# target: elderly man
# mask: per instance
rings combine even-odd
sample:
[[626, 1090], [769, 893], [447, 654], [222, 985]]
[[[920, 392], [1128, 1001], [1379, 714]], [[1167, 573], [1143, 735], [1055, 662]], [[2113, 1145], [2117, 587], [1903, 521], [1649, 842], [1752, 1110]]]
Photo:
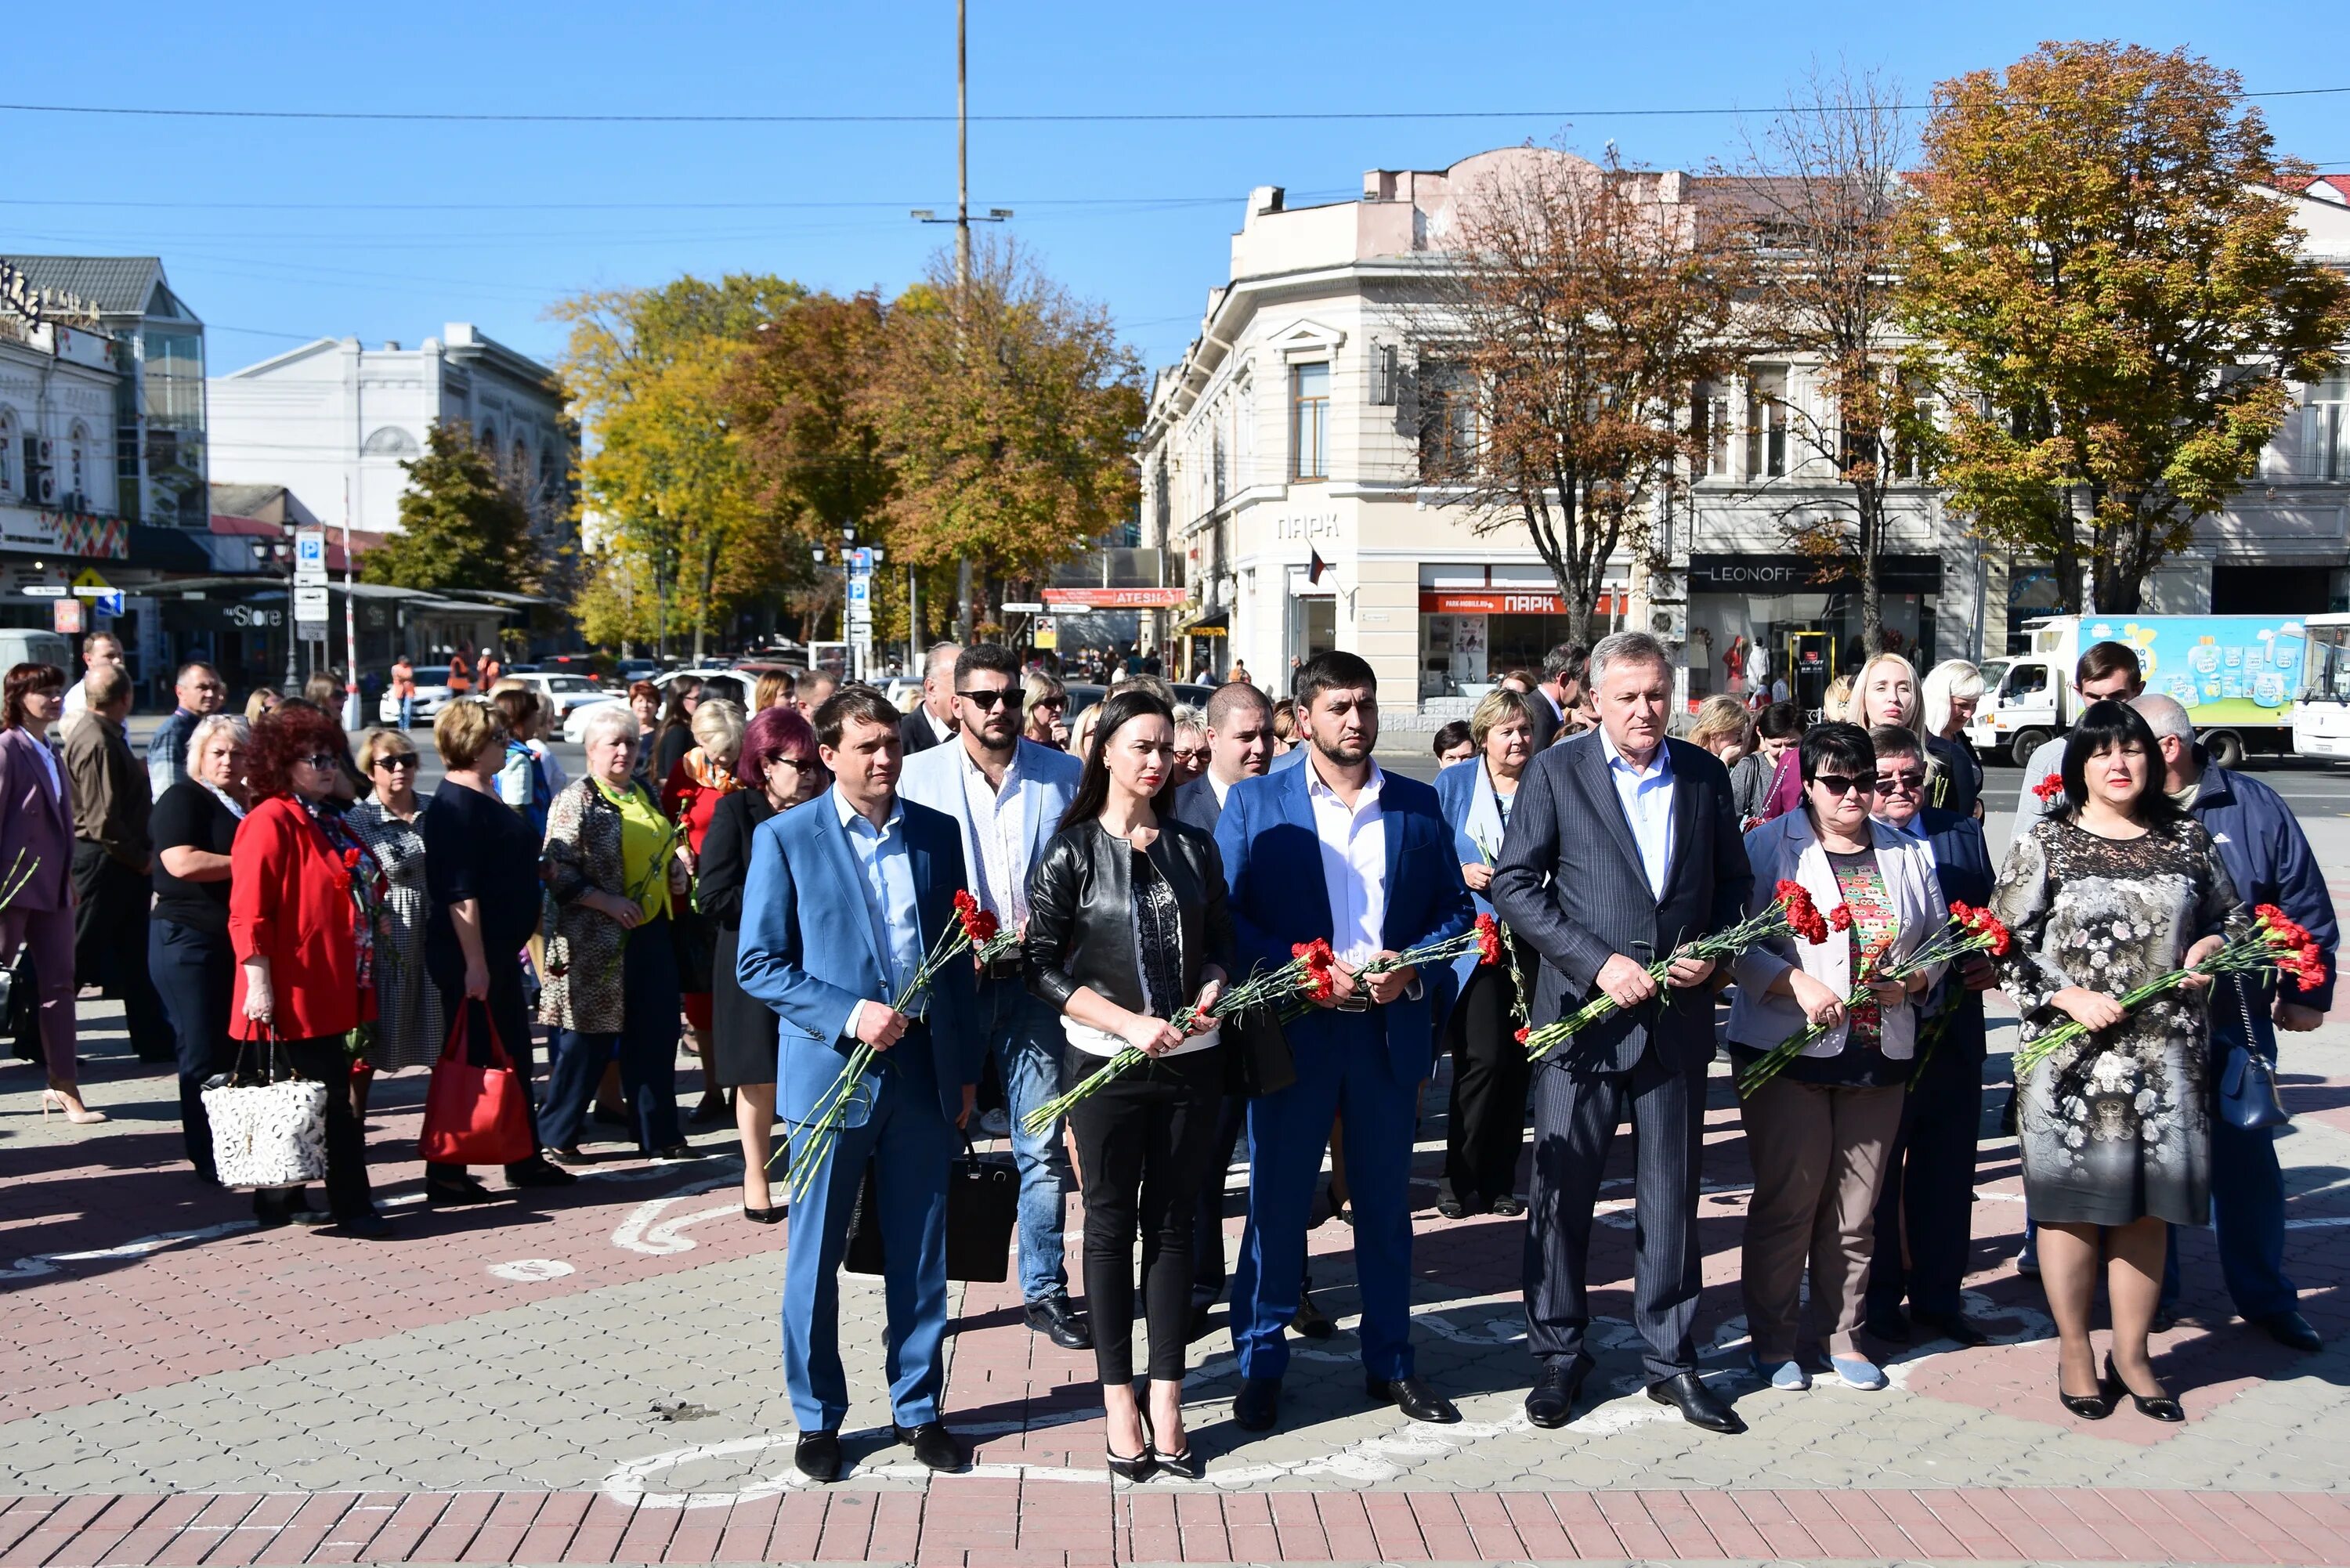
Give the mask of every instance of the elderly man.
[[928, 653], [920, 703], [899, 720], [899, 733], [904, 755], [908, 758], [947, 741], [954, 733], [957, 709], [954, 690], [954, 670], [963, 649], [951, 641], [933, 645]]
[[[2170, 697], [2146, 693], [2133, 702], [2161, 746], [2165, 790], [2207, 829], [2241, 898], [2249, 905], [2272, 903], [2310, 931], [2325, 954], [2326, 978], [2315, 991], [2280, 992], [2270, 974], [2232, 976], [2219, 981], [2210, 1010], [2211, 1206], [2224, 1281], [2239, 1314], [2284, 1345], [2309, 1353], [2322, 1348], [2322, 1339], [2298, 1309], [2297, 1288], [2283, 1269], [2284, 1193], [2272, 1128], [2246, 1131], [2228, 1121], [2217, 1103], [2230, 1055], [2240, 1048], [2276, 1061], [2278, 1031], [2314, 1031], [2330, 1007], [2338, 931], [2324, 875], [2292, 811], [2269, 785], [2210, 763], [2195, 741], [2192, 721], [2183, 706]], [[2176, 1241], [2168, 1250], [2161, 1306], [2171, 1316], [2180, 1288]]]
[[76, 894], [76, 972], [84, 982], [95, 981], [124, 1003], [128, 1033], [140, 1061], [156, 1063], [176, 1060], [176, 1042], [148, 970], [152, 855], [150, 830], [151, 795], [123, 731], [131, 705], [130, 678], [119, 665], [94, 665], [84, 683], [89, 706], [64, 725], [63, 753], [71, 794], [76, 839], [72, 854], [72, 880]]
[[1586, 1267], [1594, 1210], [1615, 1130], [1628, 1110], [1636, 1127], [1634, 1325], [1645, 1343], [1648, 1396], [1703, 1428], [1735, 1435], [1745, 1423], [1699, 1378], [1693, 1329], [1701, 1278], [1697, 1220], [1707, 1068], [1715, 1053], [1710, 961], [1674, 959], [1661, 986], [1648, 971], [1682, 943], [1738, 922], [1752, 880], [1724, 767], [1708, 751], [1665, 736], [1673, 685], [1669, 654], [1653, 636], [1629, 631], [1602, 639], [1588, 661], [1601, 726], [1538, 753], [1523, 778], [1489, 894], [1502, 920], [1542, 958], [1530, 1013], [1535, 1026], [1555, 1023], [1603, 993], [1619, 1009], [1555, 1050], [1534, 1071], [1535, 1147], [1523, 1268], [1530, 1346], [1540, 1366], [1525, 1410], [1535, 1426], [1563, 1427], [1591, 1366]]
[[224, 681], [212, 664], [192, 660], [178, 670], [174, 684], [175, 710], [155, 731], [147, 749], [146, 765], [151, 798], [159, 799], [166, 788], [188, 777], [189, 739], [201, 720], [223, 710], [228, 691]]

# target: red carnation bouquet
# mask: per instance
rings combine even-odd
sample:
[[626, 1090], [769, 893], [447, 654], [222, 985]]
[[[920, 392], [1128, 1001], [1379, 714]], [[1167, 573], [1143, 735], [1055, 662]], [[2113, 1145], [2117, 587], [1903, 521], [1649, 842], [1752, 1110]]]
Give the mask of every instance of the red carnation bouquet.
[[[1683, 945], [1646, 971], [1654, 981], [1662, 986], [1672, 964], [1683, 958], [1720, 961], [1734, 957], [1764, 940], [1785, 931], [1814, 945], [1827, 940], [1829, 925], [1808, 891], [1793, 879], [1781, 879], [1775, 885], [1773, 900], [1763, 910], [1719, 933]], [[1536, 1030], [1520, 1029], [1517, 1038], [1526, 1048], [1530, 1061], [1539, 1061], [1563, 1042], [1616, 1011], [1619, 1004], [1604, 993], [1570, 1016]]]
[[[2301, 992], [2314, 991], [2325, 981], [2327, 971], [2324, 956], [2310, 932], [2272, 904], [2256, 905], [2251, 928], [2196, 964], [2174, 969], [2116, 997], [2126, 1012], [2176, 988], [2192, 975], [2216, 976], [2269, 971], [2292, 978]], [[2070, 1020], [2020, 1046], [2013, 1056], [2013, 1074], [2018, 1082], [2064, 1047], [2083, 1039], [2089, 1032], [2077, 1020]]]
[[[1258, 1006], [1278, 1006], [1295, 1001], [1319, 1002], [1335, 990], [1336, 951], [1326, 939], [1293, 945], [1291, 961], [1271, 971], [1258, 970], [1239, 984], [1229, 986], [1207, 1010], [1188, 1004], [1169, 1022], [1179, 1033], [1189, 1034], [1201, 1020], [1221, 1020]], [[1500, 961], [1502, 940], [1493, 916], [1481, 914], [1471, 931], [1364, 966], [1360, 973], [1380, 972], [1408, 965], [1447, 961], [1474, 950], [1482, 964]], [[1023, 1122], [1031, 1134], [1042, 1133], [1080, 1102], [1147, 1058], [1148, 1054], [1128, 1044], [1108, 1058], [1105, 1064], [1063, 1094], [1032, 1110]]]
[[[1900, 982], [1930, 967], [1957, 961], [1970, 953], [2005, 954], [2012, 944], [2012, 933], [1989, 909], [1953, 900], [1950, 917], [1932, 935], [1904, 957], [1887, 962], [1889, 942], [1874, 945], [1862, 954], [1856, 982], [1845, 999], [1847, 1009], [1865, 1002], [1874, 985]], [[1830, 1032], [1830, 1026], [1813, 1024], [1789, 1037], [1752, 1064], [1739, 1077], [1740, 1095], [1751, 1096], [1773, 1078], [1809, 1046]], [[1853, 916], [1847, 905], [1839, 904], [1829, 918], [1829, 925], [1839, 930], [1850, 929]]]
[[2051, 804], [2065, 794], [2065, 785], [2060, 774], [2051, 773], [2032, 787], [2032, 793], [2044, 805]]
[[[786, 1189], [794, 1201], [805, 1199], [823, 1171], [877, 1052], [860, 1040], [849, 1054], [845, 1068], [809, 1117], [807, 1135], [786, 1168]], [[1002, 931], [995, 915], [984, 909], [967, 889], [954, 893], [955, 921], [946, 928], [892, 1002], [891, 1009], [904, 1014], [943, 969], [970, 948], [984, 961], [999, 956], [1017, 940], [1017, 933]]]

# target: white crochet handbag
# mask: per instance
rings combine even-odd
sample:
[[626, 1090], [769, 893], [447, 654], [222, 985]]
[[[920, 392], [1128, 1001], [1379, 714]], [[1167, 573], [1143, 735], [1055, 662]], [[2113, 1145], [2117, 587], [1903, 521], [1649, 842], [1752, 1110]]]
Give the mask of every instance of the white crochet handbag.
[[245, 1060], [243, 1047], [227, 1083], [201, 1092], [211, 1127], [216, 1172], [223, 1187], [244, 1189], [297, 1186], [326, 1176], [325, 1122], [328, 1091], [324, 1084], [296, 1077], [290, 1067], [279, 1073], [274, 1032], [267, 1041], [267, 1064], [260, 1083], [241, 1083]]

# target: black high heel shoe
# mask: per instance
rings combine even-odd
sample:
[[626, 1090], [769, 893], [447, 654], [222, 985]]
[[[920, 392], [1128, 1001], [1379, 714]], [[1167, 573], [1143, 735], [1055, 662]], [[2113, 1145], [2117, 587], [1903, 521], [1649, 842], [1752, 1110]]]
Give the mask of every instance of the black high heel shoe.
[[1155, 1428], [1146, 1415], [1142, 1420], [1146, 1444], [1146, 1455], [1170, 1474], [1183, 1480], [1197, 1480], [1204, 1477], [1204, 1464], [1194, 1456], [1194, 1451], [1188, 1442], [1180, 1452], [1170, 1454], [1158, 1449], [1155, 1439]]
[[2112, 1414], [2116, 1399], [2111, 1386], [2101, 1382], [2098, 1394], [2089, 1396], [2077, 1396], [2068, 1393], [2064, 1389], [2060, 1366], [2058, 1391], [2059, 1402], [2074, 1416], [2085, 1420], [2103, 1420]]
[[1140, 1482], [1150, 1474], [1156, 1463], [1156, 1456], [1146, 1441], [1143, 1452], [1131, 1457], [1121, 1456], [1106, 1447], [1105, 1453], [1107, 1467], [1113, 1474], [1130, 1482]]
[[2182, 1407], [2176, 1399], [2166, 1395], [2146, 1397], [2130, 1390], [2116, 1369], [2112, 1357], [2109, 1352], [2105, 1360], [2105, 1387], [2111, 1392], [2108, 1396], [2110, 1403], [2117, 1403], [2119, 1396], [2126, 1394], [2140, 1414], [2164, 1423], [2183, 1423], [2186, 1419]]

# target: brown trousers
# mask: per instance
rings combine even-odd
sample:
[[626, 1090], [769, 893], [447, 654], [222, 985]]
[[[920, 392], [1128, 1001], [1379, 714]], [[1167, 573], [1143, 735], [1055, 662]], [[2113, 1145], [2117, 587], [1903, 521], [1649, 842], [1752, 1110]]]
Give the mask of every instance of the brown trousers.
[[[1755, 1183], [1742, 1247], [1742, 1290], [1753, 1350], [1766, 1366], [1793, 1358], [1800, 1347], [1825, 1345], [1830, 1355], [1854, 1354], [1875, 1242], [1874, 1213], [1899, 1126], [1906, 1088], [1815, 1085], [1780, 1076], [1741, 1104]], [[1807, 1304], [1802, 1291], [1807, 1263], [1811, 1280]]]

